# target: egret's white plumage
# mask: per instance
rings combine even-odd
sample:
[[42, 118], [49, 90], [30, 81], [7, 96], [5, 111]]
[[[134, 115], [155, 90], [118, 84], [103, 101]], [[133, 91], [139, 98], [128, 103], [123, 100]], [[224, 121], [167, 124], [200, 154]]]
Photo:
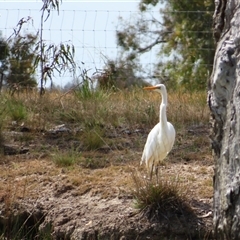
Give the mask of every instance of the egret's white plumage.
[[145, 87], [144, 90], [153, 90], [161, 94], [162, 100], [160, 107], [160, 111], [159, 122], [150, 132], [147, 139], [143, 152], [141, 160], [141, 164], [145, 163], [151, 179], [152, 177], [153, 170], [155, 170], [157, 176], [157, 166], [168, 154], [171, 150], [173, 146], [175, 139], [175, 130], [172, 124], [167, 121], [166, 111], [167, 103], [167, 93], [166, 88], [164, 84], [159, 84], [152, 87]]

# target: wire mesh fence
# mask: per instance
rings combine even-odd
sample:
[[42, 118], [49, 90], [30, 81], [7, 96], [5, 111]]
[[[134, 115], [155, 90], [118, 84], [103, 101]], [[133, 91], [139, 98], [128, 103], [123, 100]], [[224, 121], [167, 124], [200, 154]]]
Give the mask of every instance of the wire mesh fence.
[[[139, 15], [136, 2], [126, 3], [124, 9], [121, 3], [113, 2], [98, 6], [98, 2], [87, 2], [83, 5], [71, 3], [60, 5], [59, 12], [53, 9], [43, 25], [43, 38], [46, 44], [51, 44], [70, 43], [74, 45], [75, 49], [75, 61], [79, 70], [83, 69], [87, 70], [90, 76], [100, 69], [102, 70], [108, 59], [114, 60], [121, 57], [121, 48], [117, 45], [116, 33], [123, 24], [123, 22], [130, 22]], [[0, 7], [0, 33], [4, 39], [9, 39], [17, 31], [19, 21], [26, 21], [21, 30], [22, 32], [37, 33], [41, 27], [41, 11], [42, 3], [38, 1], [29, 3], [25, 2], [7, 4], [6, 0]], [[141, 61], [145, 69], [148, 69], [147, 75], [153, 74], [153, 64], [157, 61], [156, 48], [153, 48], [143, 55]], [[73, 76], [69, 74], [60, 75], [56, 73], [53, 81], [57, 85], [63, 86], [73, 80]], [[154, 11], [149, 11], [148, 15], [157, 19], [160, 17], [159, 9], [156, 8]], [[211, 26], [208, 32], [199, 32], [199, 37], [207, 37], [212, 38]], [[150, 33], [156, 31], [156, 27], [152, 25], [152, 29], [148, 29]], [[197, 10], [188, 14], [201, 14]], [[214, 51], [207, 47], [203, 51]], [[38, 80], [40, 74], [36, 74]], [[29, 22], [25, 20], [30, 19]]]

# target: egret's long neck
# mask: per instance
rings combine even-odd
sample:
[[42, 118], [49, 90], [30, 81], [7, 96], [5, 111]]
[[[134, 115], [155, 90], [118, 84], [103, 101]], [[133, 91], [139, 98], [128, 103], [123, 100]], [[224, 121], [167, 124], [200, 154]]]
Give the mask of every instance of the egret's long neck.
[[161, 92], [162, 100], [162, 104], [165, 104], [167, 107], [167, 94], [166, 90], [165, 90]]
[[164, 91], [161, 93], [162, 99], [162, 101], [160, 107], [160, 114], [159, 118], [161, 125], [163, 125], [167, 124], [166, 108], [167, 106], [167, 95], [166, 91]]

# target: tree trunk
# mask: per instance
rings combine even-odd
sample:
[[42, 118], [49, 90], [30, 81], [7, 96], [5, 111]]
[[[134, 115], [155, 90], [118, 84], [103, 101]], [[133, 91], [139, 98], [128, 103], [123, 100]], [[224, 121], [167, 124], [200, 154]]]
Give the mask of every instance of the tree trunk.
[[217, 239], [240, 239], [240, 0], [215, 0], [214, 26], [214, 36], [217, 43], [214, 62], [213, 71], [209, 82], [208, 97], [208, 102], [212, 115], [212, 133], [211, 135], [215, 161], [214, 186], [214, 216], [213, 220], [214, 224], [215, 235]]

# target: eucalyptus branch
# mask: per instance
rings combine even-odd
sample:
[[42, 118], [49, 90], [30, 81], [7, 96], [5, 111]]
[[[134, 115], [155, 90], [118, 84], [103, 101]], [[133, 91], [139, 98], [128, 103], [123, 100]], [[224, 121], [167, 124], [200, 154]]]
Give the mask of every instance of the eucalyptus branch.
[[[45, 0], [41, 9], [42, 12], [41, 17], [40, 41], [40, 56], [38, 60], [40, 63], [41, 74], [40, 85], [40, 95], [44, 95], [44, 83], [46, 83], [47, 79], [50, 79], [52, 86], [52, 77], [54, 73], [54, 70], [58, 72], [61, 76], [62, 71], [64, 72], [67, 70], [71, 71], [75, 71], [75, 65], [74, 56], [75, 50], [73, 45], [65, 44], [62, 43], [58, 46], [54, 44], [50, 44], [49, 46], [46, 46], [43, 40], [43, 24], [49, 17], [52, 9], [56, 9], [59, 14], [59, 4], [60, 0]], [[45, 12], [47, 15], [44, 20]]]
[[161, 39], [158, 37], [155, 41], [148, 45], [144, 47], [139, 47], [138, 49], [138, 53], [142, 53], [150, 50], [155, 46], [158, 44], [163, 43], [167, 42], [166, 41]]

